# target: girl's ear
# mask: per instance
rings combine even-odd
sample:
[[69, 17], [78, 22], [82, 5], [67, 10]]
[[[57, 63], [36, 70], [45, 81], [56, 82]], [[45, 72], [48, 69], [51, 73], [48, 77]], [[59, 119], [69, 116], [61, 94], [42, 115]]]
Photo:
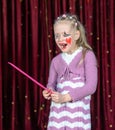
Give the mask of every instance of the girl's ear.
[[80, 36], [80, 31], [77, 30], [75, 33], [75, 40], [78, 40]]

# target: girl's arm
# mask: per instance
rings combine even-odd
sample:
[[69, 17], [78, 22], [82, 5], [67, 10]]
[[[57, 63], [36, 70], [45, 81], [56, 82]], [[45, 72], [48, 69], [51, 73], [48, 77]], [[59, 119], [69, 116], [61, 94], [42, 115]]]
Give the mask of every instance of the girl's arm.
[[92, 94], [96, 91], [98, 75], [97, 72], [97, 63], [96, 58], [93, 52], [92, 51], [88, 51], [86, 54], [84, 61], [85, 65], [85, 75], [86, 79], [85, 84], [83, 87], [77, 88], [73, 90], [70, 92], [69, 93], [72, 99], [72, 101], [80, 100], [81, 99], [87, 96]]

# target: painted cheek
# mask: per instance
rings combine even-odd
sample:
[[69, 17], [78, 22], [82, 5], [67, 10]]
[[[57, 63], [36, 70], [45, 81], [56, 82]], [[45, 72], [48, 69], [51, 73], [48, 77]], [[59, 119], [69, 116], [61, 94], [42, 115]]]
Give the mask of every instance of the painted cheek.
[[69, 37], [67, 39], [66, 37], [66, 42], [69, 44], [71, 44], [72, 39], [73, 38]]

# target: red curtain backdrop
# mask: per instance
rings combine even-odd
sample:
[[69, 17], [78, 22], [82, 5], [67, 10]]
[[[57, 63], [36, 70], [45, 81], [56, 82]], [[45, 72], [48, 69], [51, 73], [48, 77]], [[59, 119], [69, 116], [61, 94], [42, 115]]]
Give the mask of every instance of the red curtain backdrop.
[[61, 14], [66, 13], [73, 13], [78, 15], [81, 21], [84, 25], [86, 29], [87, 36], [89, 43], [92, 47], [97, 57], [98, 63], [98, 78], [99, 76], [98, 87], [96, 93], [92, 97], [91, 105], [92, 121], [92, 130], [115, 130], [115, 44], [114, 40], [115, 32], [115, 0], [1, 0], [0, 3], [0, 103], [0, 130], [47, 130], [47, 125], [50, 102], [45, 100], [42, 95], [42, 89], [41, 89], [31, 81], [8, 65], [8, 61], [13, 63], [26, 72], [34, 78], [45, 86], [47, 83], [50, 61], [59, 51], [55, 43], [53, 33], [53, 23], [56, 17]]

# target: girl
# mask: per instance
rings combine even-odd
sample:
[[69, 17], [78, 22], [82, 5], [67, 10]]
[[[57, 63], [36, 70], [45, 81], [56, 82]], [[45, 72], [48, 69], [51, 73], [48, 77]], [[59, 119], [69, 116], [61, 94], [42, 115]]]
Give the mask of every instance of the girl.
[[45, 90], [43, 91], [43, 95], [45, 99], [50, 100], [51, 98], [51, 104], [49, 118], [48, 126], [47, 130], [91, 130], [90, 106], [91, 95], [96, 91], [97, 81], [97, 65], [96, 58], [93, 52], [91, 47], [88, 44], [86, 39], [84, 27], [83, 26], [75, 15], [65, 14], [57, 18], [54, 24], [54, 30], [55, 40], [57, 45], [60, 49], [63, 52], [59, 54], [54, 58], [53, 59], [51, 63], [48, 82], [47, 86], [49, 90]]

